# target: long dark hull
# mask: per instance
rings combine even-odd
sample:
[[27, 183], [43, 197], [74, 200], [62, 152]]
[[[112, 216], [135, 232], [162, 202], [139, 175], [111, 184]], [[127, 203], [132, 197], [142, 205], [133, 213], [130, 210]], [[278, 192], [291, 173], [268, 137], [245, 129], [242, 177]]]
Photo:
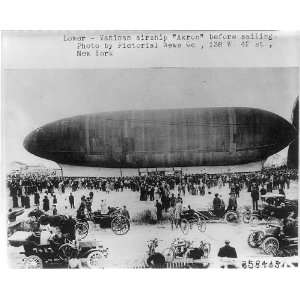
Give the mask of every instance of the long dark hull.
[[25, 148], [30, 152], [41, 157], [52, 160], [58, 163], [67, 164], [104, 167], [140, 168], [184, 166], [198, 166], [231, 165], [247, 163], [262, 160], [286, 147], [295, 138], [295, 130], [291, 124], [279, 116], [260, 109], [231, 107], [232, 108], [205, 108], [112, 112], [84, 115], [60, 120], [46, 125], [36, 130], [27, 136], [24, 142]]
[[[290, 168], [298, 169], [299, 161], [299, 146], [298, 148], [299, 142], [298, 135], [297, 133], [297, 138], [290, 144], [288, 152], [287, 166]], [[299, 96], [298, 96], [295, 102], [292, 114], [292, 123], [295, 128], [296, 128], [297, 132], [299, 132]]]

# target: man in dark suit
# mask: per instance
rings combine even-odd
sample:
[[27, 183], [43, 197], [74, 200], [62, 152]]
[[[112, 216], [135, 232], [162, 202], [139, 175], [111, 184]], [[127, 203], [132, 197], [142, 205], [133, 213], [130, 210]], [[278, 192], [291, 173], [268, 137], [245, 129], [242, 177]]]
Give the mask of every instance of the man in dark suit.
[[259, 191], [257, 186], [254, 186], [251, 191], [252, 202], [253, 206], [253, 210], [258, 210], [258, 205], [259, 195]]
[[73, 208], [75, 208], [74, 203], [74, 195], [73, 197], [72, 193], [70, 193], [69, 198], [70, 207]]
[[40, 196], [38, 192], [36, 191], [34, 194], [34, 203], [35, 205], [39, 205], [40, 203]]
[[123, 206], [122, 213], [123, 217], [124, 216], [129, 220], [130, 220], [130, 216], [129, 212], [126, 207], [127, 206]]
[[225, 246], [224, 246], [220, 248], [218, 253], [218, 257], [237, 258], [237, 254], [235, 248], [230, 246], [230, 241], [228, 240], [225, 241]]
[[26, 194], [25, 199], [25, 207], [26, 209], [30, 208], [30, 198], [28, 194]]
[[220, 217], [224, 214], [224, 210], [222, 206], [222, 202], [220, 198], [219, 199], [219, 194], [217, 193], [216, 192], [215, 197], [213, 200], [213, 206], [214, 214], [219, 217]]
[[156, 201], [157, 217], [157, 221], [160, 221], [162, 217], [162, 212], [163, 208], [161, 203], [157, 200]]

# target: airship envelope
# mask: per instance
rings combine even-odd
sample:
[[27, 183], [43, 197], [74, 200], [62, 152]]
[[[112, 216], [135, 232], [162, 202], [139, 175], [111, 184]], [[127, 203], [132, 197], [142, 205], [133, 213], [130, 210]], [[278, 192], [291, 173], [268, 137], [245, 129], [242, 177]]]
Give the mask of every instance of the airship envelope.
[[284, 148], [292, 142], [296, 135], [296, 130], [290, 123], [283, 118], [271, 112], [253, 108], [231, 107], [220, 107], [218, 108], [207, 108], [131, 111], [107, 112], [77, 116], [59, 120], [45, 125], [30, 133], [24, 140], [24, 147], [33, 154], [62, 164], [116, 168], [141, 168], [185, 166], [216, 166], [241, 164], [263, 160]]

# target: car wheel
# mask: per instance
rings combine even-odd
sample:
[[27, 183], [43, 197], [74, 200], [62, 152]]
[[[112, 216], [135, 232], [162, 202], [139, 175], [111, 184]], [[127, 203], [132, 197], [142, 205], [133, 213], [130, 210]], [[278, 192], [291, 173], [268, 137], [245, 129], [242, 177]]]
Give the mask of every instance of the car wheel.
[[84, 222], [78, 222], [75, 226], [76, 233], [78, 240], [81, 240], [85, 238], [88, 234], [89, 229], [89, 225]]
[[248, 241], [247, 239], [248, 245], [252, 248], [256, 248], [260, 246], [261, 245], [264, 234], [264, 232], [262, 231], [256, 231], [252, 232], [248, 237]]
[[99, 268], [104, 268], [103, 261], [104, 260], [102, 252], [98, 250], [95, 250], [88, 254], [86, 262], [87, 263], [87, 267], [92, 269]]
[[126, 217], [122, 216], [119, 215], [119, 216], [114, 217], [111, 222], [111, 228], [113, 232], [117, 235], [123, 235], [127, 234], [130, 228], [130, 223], [128, 219]]
[[278, 254], [279, 246], [279, 240], [274, 237], [269, 237], [264, 240], [262, 247], [265, 253], [265, 254], [270, 255], [276, 256], [277, 252]]
[[29, 269], [39, 269], [43, 268], [43, 262], [41, 258], [39, 256], [35, 255], [29, 255], [24, 261], [24, 268]]
[[68, 243], [61, 245], [58, 250], [58, 255], [61, 260], [68, 260], [72, 258], [76, 258], [78, 255], [78, 250], [72, 245]]

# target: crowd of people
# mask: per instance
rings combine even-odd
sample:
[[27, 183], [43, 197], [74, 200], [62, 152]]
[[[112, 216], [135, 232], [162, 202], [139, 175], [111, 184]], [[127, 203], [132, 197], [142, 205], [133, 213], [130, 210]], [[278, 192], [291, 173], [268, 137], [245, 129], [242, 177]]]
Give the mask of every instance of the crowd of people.
[[[155, 174], [139, 176], [123, 177], [112, 177], [108, 178], [100, 177], [89, 177], [81, 178], [53, 176], [49, 176], [37, 174], [24, 175], [20, 174], [9, 175], [7, 179], [7, 185], [12, 201], [12, 208], [21, 207], [30, 208], [30, 196], [33, 196], [34, 205], [41, 206], [46, 213], [51, 210], [56, 211], [57, 198], [56, 193], [63, 194], [69, 201], [70, 208], [75, 208], [75, 204], [73, 193], [78, 190], [82, 191], [88, 195], [83, 199], [87, 210], [91, 209], [94, 191], [101, 191], [106, 193], [117, 192], [122, 192], [128, 190], [139, 193], [139, 199], [142, 201], [153, 201], [157, 211], [157, 220], [161, 218], [163, 210], [168, 211], [171, 207], [174, 211], [174, 215], [178, 215], [182, 208], [183, 198], [186, 194], [195, 195], [201, 197], [207, 194], [211, 194], [211, 188], [223, 189], [227, 185], [230, 195], [228, 208], [235, 210], [237, 205], [236, 199], [239, 197], [241, 190], [245, 189], [251, 194], [253, 206], [253, 209], [257, 209], [257, 203], [261, 195], [276, 190], [284, 194], [284, 190], [289, 188], [291, 180], [298, 180], [298, 175], [297, 170], [289, 169], [285, 167], [265, 169], [257, 172], [222, 174], [177, 174], [169, 175]], [[222, 214], [224, 209], [223, 199], [220, 199], [219, 195], [215, 194], [213, 204], [216, 214]]]
[[[125, 204], [121, 208], [112, 207], [106, 200], [105, 194], [116, 193], [121, 193], [125, 191], [134, 192], [140, 201], [148, 201], [155, 209], [156, 219], [159, 223], [163, 218], [163, 213], [166, 212], [172, 226], [180, 227], [183, 215], [187, 218], [195, 213], [192, 207], [186, 203], [186, 195], [195, 196], [195, 200], [210, 195], [213, 212], [216, 216], [221, 218], [229, 211], [236, 211], [238, 207], [238, 199], [242, 191], [249, 194], [252, 200], [252, 210], [258, 210], [258, 202], [265, 193], [275, 192], [284, 195], [286, 190], [290, 188], [291, 181], [298, 181], [298, 171], [284, 167], [277, 168], [263, 169], [257, 172], [212, 174], [201, 173], [197, 174], [152, 174], [139, 176], [111, 177], [107, 178], [101, 177], [71, 177], [51, 176], [43, 174], [15, 174], [7, 176], [7, 186], [12, 202], [9, 213], [9, 217], [15, 217], [11, 209], [20, 207], [29, 208], [34, 204], [35, 208], [27, 215], [40, 220], [40, 229], [41, 233], [39, 243], [43, 245], [55, 240], [68, 238], [75, 241], [75, 220], [96, 220], [90, 218], [97, 213], [109, 216], [116, 210], [130, 221], [130, 214]], [[226, 240], [224, 246], [220, 248], [217, 255], [221, 258], [238, 258], [235, 248], [230, 245], [230, 241]], [[295, 230], [296, 215], [290, 214], [283, 221], [283, 229], [289, 234]], [[65, 199], [64, 206], [69, 209], [66, 218], [61, 218], [64, 213], [57, 210], [58, 199]], [[226, 195], [226, 206], [224, 199], [224, 190]], [[101, 198], [97, 198], [100, 192], [102, 192]], [[93, 206], [96, 199], [97, 205]], [[97, 206], [97, 211], [93, 210]]]

